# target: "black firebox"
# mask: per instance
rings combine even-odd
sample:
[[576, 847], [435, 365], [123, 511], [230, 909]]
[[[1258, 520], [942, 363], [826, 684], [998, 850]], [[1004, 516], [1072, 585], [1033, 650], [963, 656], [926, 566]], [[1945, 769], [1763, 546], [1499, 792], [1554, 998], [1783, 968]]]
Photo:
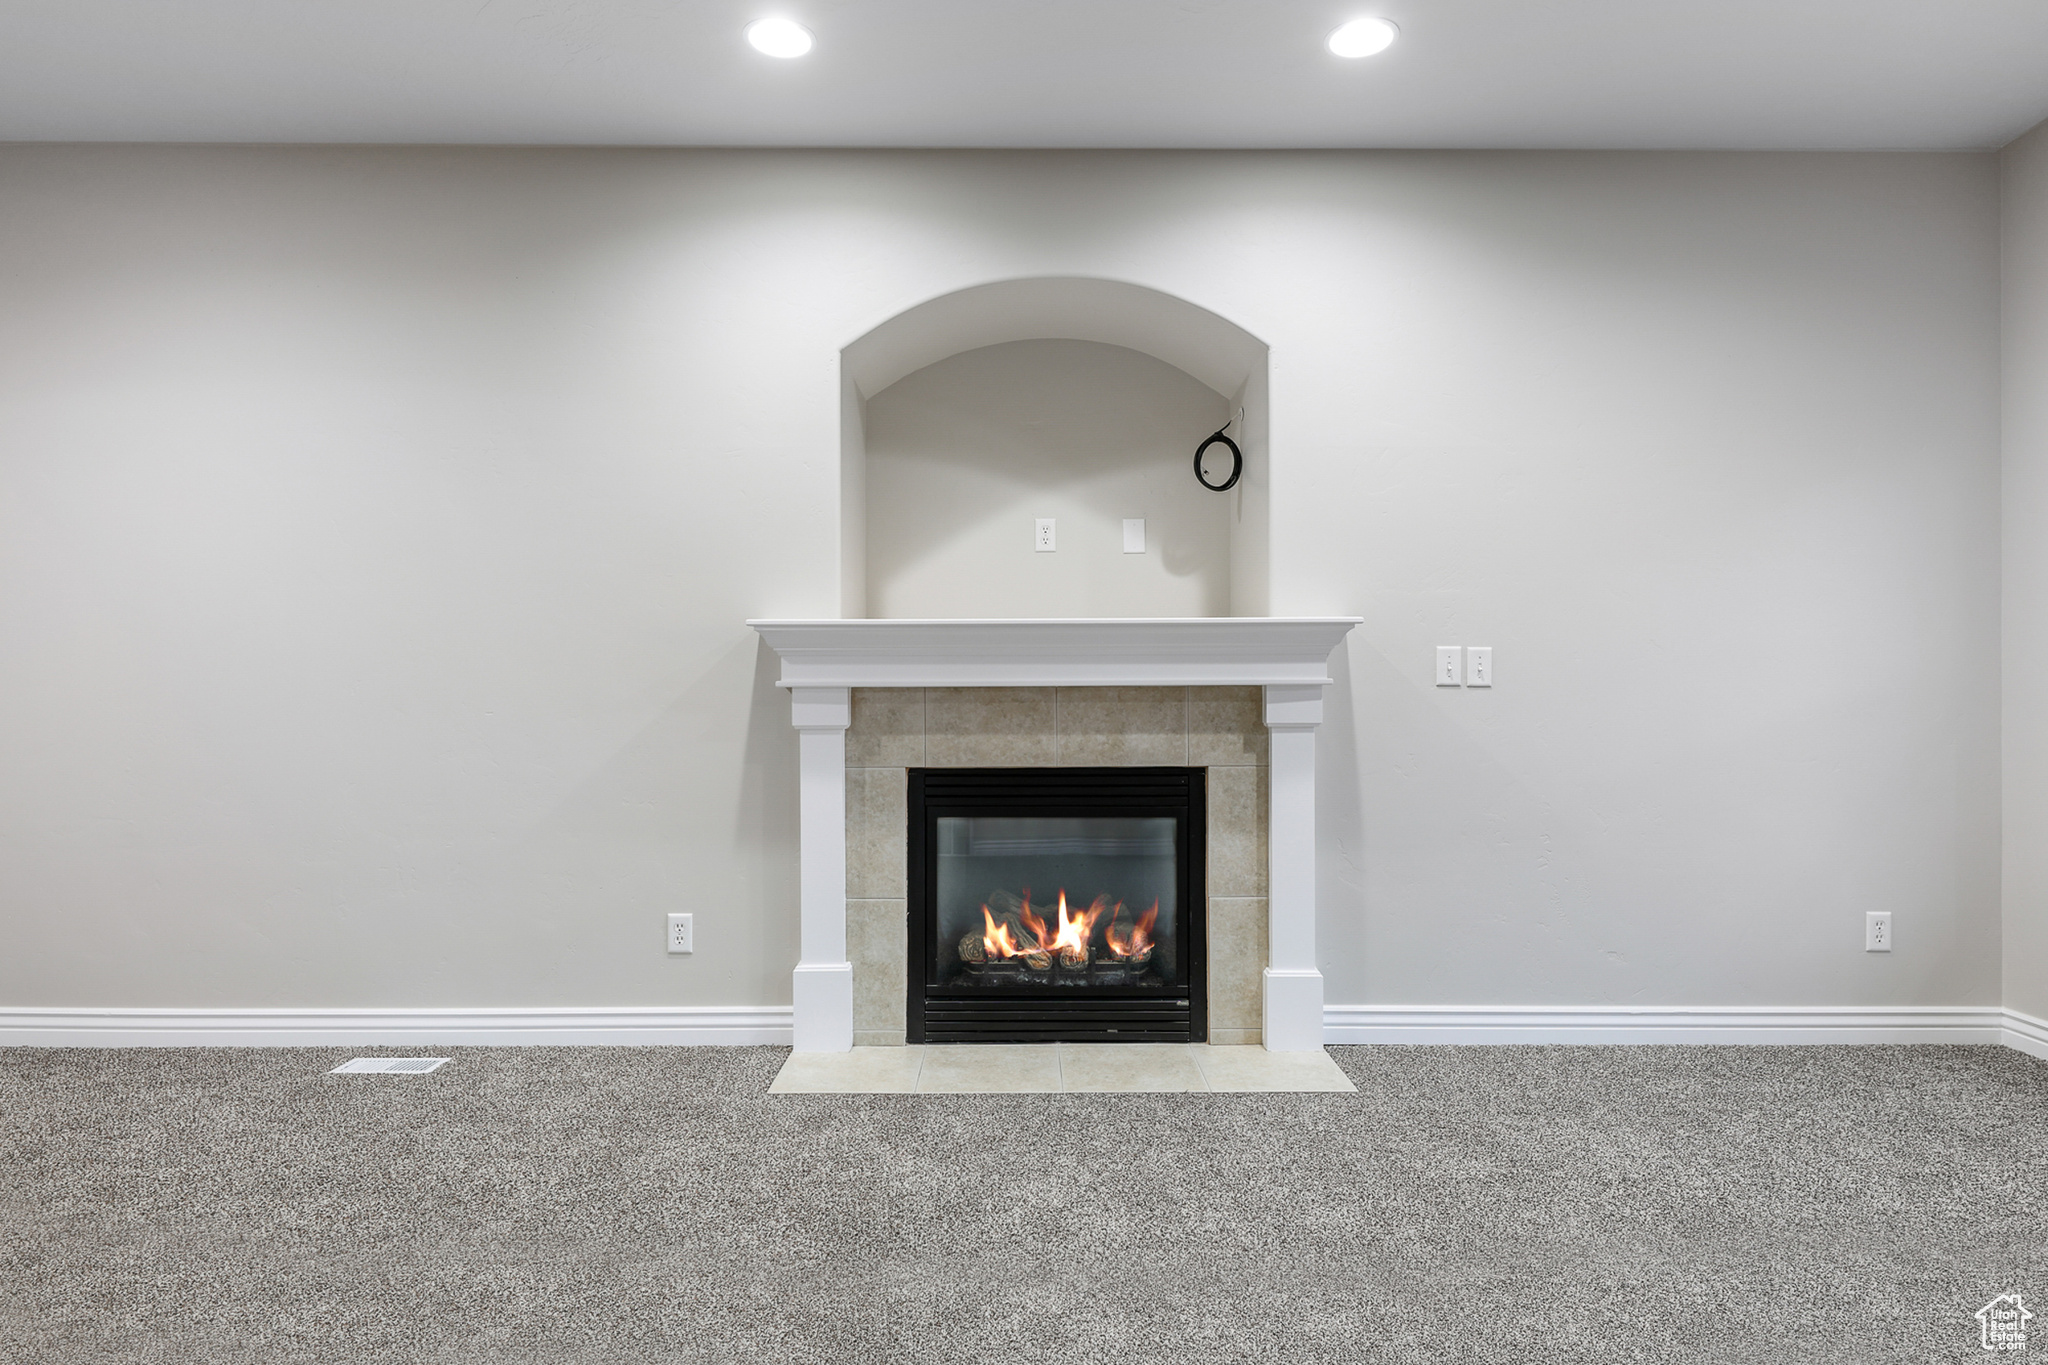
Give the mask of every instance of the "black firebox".
[[1204, 909], [1205, 769], [1155, 768], [911, 769], [908, 778], [909, 945], [908, 1040], [913, 1043], [1090, 1042], [1190, 1042], [1206, 1040]]

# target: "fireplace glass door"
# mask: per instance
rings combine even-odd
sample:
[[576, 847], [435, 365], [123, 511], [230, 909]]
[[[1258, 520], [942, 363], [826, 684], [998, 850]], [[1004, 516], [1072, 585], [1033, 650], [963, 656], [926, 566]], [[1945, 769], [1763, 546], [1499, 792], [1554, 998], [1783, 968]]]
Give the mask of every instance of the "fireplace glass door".
[[1016, 1041], [1020, 1040], [1185, 1041], [1199, 1037], [1201, 769], [1053, 769], [1049, 770], [919, 770], [911, 774], [912, 1041]]
[[944, 816], [937, 818], [935, 904], [938, 926], [932, 966], [935, 985], [985, 989], [1038, 984], [1068, 991], [1102, 985], [1161, 985], [1176, 981], [1177, 853], [1175, 820], [1170, 817], [1070, 816]]

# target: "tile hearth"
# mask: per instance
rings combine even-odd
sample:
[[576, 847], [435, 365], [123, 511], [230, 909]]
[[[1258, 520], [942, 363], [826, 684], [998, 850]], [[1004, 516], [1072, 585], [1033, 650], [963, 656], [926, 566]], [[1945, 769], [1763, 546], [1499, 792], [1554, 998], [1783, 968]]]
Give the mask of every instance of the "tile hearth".
[[1168, 1044], [1056, 1044], [1028, 1045], [943, 1045], [858, 1047], [843, 1053], [792, 1053], [770, 1088], [770, 1094], [955, 1093], [1355, 1092], [1355, 1087], [1325, 1051], [1277, 1053], [1258, 1048]]

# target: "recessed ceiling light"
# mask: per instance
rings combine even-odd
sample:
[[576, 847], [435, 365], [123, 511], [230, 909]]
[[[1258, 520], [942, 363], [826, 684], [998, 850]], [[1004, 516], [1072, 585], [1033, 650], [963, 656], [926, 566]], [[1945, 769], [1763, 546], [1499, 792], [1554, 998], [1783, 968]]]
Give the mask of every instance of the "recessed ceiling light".
[[746, 37], [754, 48], [767, 55], [779, 58], [795, 58], [807, 54], [813, 46], [813, 36], [809, 30], [791, 20], [777, 17], [759, 20], [746, 29]]
[[1361, 58], [1379, 53], [1390, 47], [1398, 35], [1398, 29], [1391, 21], [1380, 18], [1363, 18], [1345, 24], [1331, 33], [1326, 41], [1327, 48], [1337, 56], [1347, 58]]

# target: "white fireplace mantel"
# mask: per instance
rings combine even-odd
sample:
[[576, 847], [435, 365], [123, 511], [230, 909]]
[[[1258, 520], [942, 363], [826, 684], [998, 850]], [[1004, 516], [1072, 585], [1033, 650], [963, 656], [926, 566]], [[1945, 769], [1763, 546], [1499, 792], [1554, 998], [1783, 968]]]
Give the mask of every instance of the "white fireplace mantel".
[[1264, 975], [1263, 1041], [1271, 1051], [1303, 1051], [1322, 1047], [1323, 991], [1315, 953], [1315, 728], [1320, 722], [1330, 654], [1361, 617], [1020, 620], [749, 620], [781, 660], [780, 686], [789, 689], [800, 752], [800, 956], [793, 982], [795, 1045], [799, 1051], [845, 1051], [852, 1046], [852, 970], [845, 947], [845, 744], [853, 688], [1012, 686], [1262, 686], [1270, 746], [1268, 965]]
[[784, 687], [892, 687], [1194, 685], [1327, 685], [1329, 654], [1361, 617], [1311, 618], [1189, 618], [958, 620], [757, 620], [748, 622], [780, 657]]

